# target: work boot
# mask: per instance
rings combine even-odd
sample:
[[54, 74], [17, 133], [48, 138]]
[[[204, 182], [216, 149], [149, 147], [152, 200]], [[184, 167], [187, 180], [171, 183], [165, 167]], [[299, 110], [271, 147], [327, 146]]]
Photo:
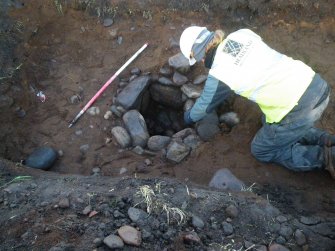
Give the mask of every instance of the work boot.
[[335, 148], [333, 147], [329, 147], [325, 146], [324, 148], [325, 164], [325, 170], [327, 170], [331, 175], [334, 180], [335, 178], [335, 170], [334, 166], [335, 162], [335, 150], [331, 148]]

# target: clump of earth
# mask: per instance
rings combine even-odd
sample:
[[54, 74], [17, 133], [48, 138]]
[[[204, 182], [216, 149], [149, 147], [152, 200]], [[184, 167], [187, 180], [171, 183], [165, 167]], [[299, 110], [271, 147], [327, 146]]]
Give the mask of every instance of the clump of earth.
[[[1, 63], [0, 78], [0, 174], [1, 250], [248, 250], [333, 250], [335, 246], [335, 184], [327, 172], [294, 173], [279, 166], [257, 162], [250, 154], [250, 142], [261, 125], [259, 108], [242, 98], [234, 96], [211, 115], [210, 122], [186, 126], [183, 121], [183, 112], [191, 107], [199, 96], [208, 73], [201, 64], [190, 68], [180, 53], [178, 41], [182, 30], [191, 25], [207, 26], [211, 30], [222, 28], [228, 33], [241, 28], [249, 28], [260, 34], [267, 43], [277, 50], [305, 62], [322, 75], [333, 89], [335, 81], [334, 73], [335, 34], [334, 5], [327, 1], [158, 1], [154, 3], [150, 1], [1, 1], [0, 33]], [[106, 90], [102, 95], [71, 129], [68, 124], [106, 81], [147, 41], [150, 45]], [[334, 133], [334, 102], [332, 100], [318, 126]]]

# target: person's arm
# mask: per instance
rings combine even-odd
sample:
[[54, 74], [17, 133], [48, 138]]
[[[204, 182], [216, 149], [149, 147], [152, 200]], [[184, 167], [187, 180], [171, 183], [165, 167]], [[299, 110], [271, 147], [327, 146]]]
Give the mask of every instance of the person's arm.
[[197, 100], [192, 108], [184, 113], [184, 119], [186, 124], [190, 124], [198, 121], [202, 119], [206, 115], [210, 113], [220, 104], [228, 97], [232, 94], [232, 91], [229, 86], [228, 86], [214, 77], [209, 75], [205, 84], [204, 90], [201, 95]]

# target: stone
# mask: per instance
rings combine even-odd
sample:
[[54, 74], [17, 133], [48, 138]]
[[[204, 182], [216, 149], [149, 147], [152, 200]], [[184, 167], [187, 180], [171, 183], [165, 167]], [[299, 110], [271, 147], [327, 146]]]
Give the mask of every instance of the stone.
[[99, 107], [92, 106], [92, 108], [91, 106], [88, 110], [87, 108], [87, 113], [93, 116], [98, 115], [100, 114], [100, 110]]
[[199, 85], [203, 83], [207, 80], [207, 75], [200, 75], [196, 77], [193, 82], [194, 85]]
[[173, 83], [177, 86], [181, 86], [187, 82], [188, 80], [189, 79], [185, 76], [181, 74], [177, 71], [176, 71], [173, 76]]
[[276, 217], [276, 220], [280, 223], [282, 223], [287, 222], [287, 218], [285, 216], [281, 215], [280, 215]]
[[187, 99], [185, 103], [184, 102], [184, 107], [183, 108], [184, 112], [188, 111], [189, 110], [193, 107], [195, 102], [191, 99]]
[[173, 49], [174, 48], [179, 48], [180, 46], [179, 45], [179, 41], [172, 37], [172, 38], [169, 39], [169, 44], [170, 42], [169, 48]]
[[144, 150], [141, 146], [137, 146], [135, 147], [131, 150], [135, 153], [139, 155], [143, 155], [145, 151]]
[[127, 168], [123, 167], [121, 168], [120, 169], [119, 174], [121, 175], [126, 173], [128, 171]]
[[87, 153], [90, 147], [89, 144], [83, 144], [85, 145], [81, 145], [80, 148], [80, 152], [83, 154]]
[[303, 216], [300, 218], [300, 222], [306, 225], [315, 225], [321, 222], [319, 218], [315, 217], [307, 217]]
[[193, 215], [192, 218], [192, 224], [194, 227], [202, 229], [205, 225], [204, 221], [199, 217], [195, 215]]
[[238, 116], [235, 112], [230, 112], [220, 115], [219, 120], [220, 123], [224, 123], [229, 127], [231, 128], [237, 125], [240, 121], [240, 120]]
[[111, 118], [112, 114], [113, 114], [112, 111], [109, 110], [105, 112], [107, 113], [104, 114], [104, 119], [107, 120], [110, 118]]
[[209, 184], [209, 188], [210, 187], [216, 188], [222, 190], [241, 191], [244, 186], [244, 183], [234, 176], [229, 169], [225, 168], [224, 168], [217, 171], [212, 178]]
[[123, 226], [117, 230], [118, 233], [121, 238], [126, 244], [136, 246], [140, 246], [142, 241], [141, 236], [141, 232], [130, 226], [126, 225], [127, 226]]
[[60, 200], [58, 204], [59, 208], [65, 209], [70, 207], [70, 202], [68, 198], [64, 198], [60, 199]]
[[179, 109], [183, 107], [182, 93], [180, 89], [180, 88], [173, 86], [168, 86], [159, 84], [155, 83], [157, 84], [152, 84], [149, 89], [150, 89], [151, 98], [155, 101], [161, 104], [172, 108]]
[[185, 74], [186, 73], [190, 70], [190, 65], [188, 59], [181, 53], [179, 53], [169, 58], [168, 62], [170, 67], [174, 68], [175, 69], [181, 73]]
[[45, 146], [36, 149], [28, 156], [24, 163], [25, 165], [29, 167], [38, 169], [47, 170], [52, 167], [55, 162], [56, 162], [58, 155], [56, 151], [53, 148]]
[[122, 117], [123, 113], [118, 110], [116, 105], [112, 105], [110, 108], [110, 109], [114, 115], [115, 114], [117, 117], [121, 118], [119, 117]]
[[290, 250], [286, 248], [286, 247], [276, 243], [275, 244], [271, 244], [269, 247], [269, 251], [288, 251]]
[[148, 214], [144, 211], [143, 210], [132, 207], [131, 206], [128, 210], [128, 215], [130, 219], [134, 222], [139, 222], [137, 221], [142, 220], [148, 217]]
[[237, 217], [239, 213], [238, 208], [234, 205], [229, 205], [225, 210], [226, 213], [228, 217], [232, 218], [236, 218]]
[[150, 83], [150, 77], [148, 76], [140, 76], [131, 81], [118, 95], [116, 99], [116, 103], [117, 103], [127, 110], [134, 109], [138, 108], [141, 102], [141, 101], [143, 94], [147, 89]]
[[188, 146], [193, 150], [197, 148], [201, 144], [201, 140], [199, 136], [194, 134], [192, 134], [188, 136], [183, 140], [183, 144], [184, 143]]
[[140, 75], [141, 74], [141, 70], [137, 67], [131, 69], [131, 74], [134, 75]]
[[96, 238], [93, 240], [93, 244], [97, 247], [101, 246], [103, 242], [104, 241], [100, 238]]
[[276, 243], [284, 245], [286, 243], [286, 239], [282, 236], [278, 236], [275, 241]]
[[121, 45], [123, 41], [123, 37], [122, 36], [118, 36], [117, 41], [118, 44]]
[[279, 234], [283, 236], [283, 238], [284, 236], [286, 240], [289, 240], [291, 237], [293, 233], [293, 231], [291, 227], [290, 226], [282, 225], [279, 231]]
[[129, 133], [132, 140], [132, 145], [134, 146], [138, 146], [145, 147], [150, 136], [149, 135], [147, 128], [146, 123], [142, 115], [136, 110], [131, 110], [129, 111], [123, 115], [123, 121], [125, 124], [126, 128]]
[[117, 38], [118, 34], [118, 28], [111, 28], [113, 29], [109, 29], [108, 32], [109, 36], [113, 39]]
[[89, 205], [85, 207], [82, 212], [84, 215], [88, 215], [92, 210], [92, 209], [91, 205]]
[[183, 140], [184, 139], [188, 136], [192, 134], [196, 134], [196, 131], [192, 128], [186, 128], [176, 133], [172, 136], [175, 139], [179, 139]]
[[197, 233], [195, 232], [188, 232], [190, 233], [186, 233], [183, 237], [183, 239], [184, 243], [188, 244], [195, 243], [200, 243], [201, 241], [201, 240]]
[[158, 80], [159, 83], [163, 85], [169, 85], [167, 86], [172, 85], [173, 85], [172, 79], [171, 81], [169, 78], [165, 77], [160, 77]]
[[159, 151], [165, 148], [171, 141], [171, 137], [158, 135], [154, 135], [149, 138], [147, 143], [148, 149], [152, 150], [153, 151]]
[[294, 234], [294, 235], [296, 242], [299, 246], [303, 246], [307, 242], [306, 237], [302, 231], [298, 229], [297, 229]]
[[18, 118], [23, 118], [27, 115], [26, 114], [25, 110], [20, 107], [18, 107], [15, 109], [15, 113]]
[[0, 108], [7, 108], [11, 107], [14, 103], [14, 99], [5, 95], [0, 95]]
[[159, 73], [164, 76], [166, 77], [170, 77], [172, 73], [171, 68], [167, 65], [166, 65], [161, 68], [160, 69]]
[[196, 129], [197, 131], [197, 133], [203, 141], [209, 141], [213, 139], [220, 131], [220, 129], [218, 125], [214, 124], [205, 123], [201, 123], [199, 124], [198, 124]]
[[124, 247], [124, 243], [122, 239], [119, 237], [115, 235], [112, 234], [104, 238], [103, 242], [105, 242], [103, 243], [109, 247], [109, 248], [114, 249], [118, 248], [122, 248]]
[[167, 150], [166, 158], [174, 162], [179, 163], [190, 153], [191, 148], [185, 144], [180, 142], [174, 141], [173, 141], [168, 145]]
[[224, 222], [222, 223], [223, 231], [225, 234], [226, 235], [231, 235], [234, 231], [233, 227], [230, 223], [226, 222]]
[[200, 96], [202, 92], [202, 88], [201, 88], [198, 86], [191, 84], [185, 84], [181, 87], [181, 91], [189, 98], [194, 99], [200, 97]]
[[122, 148], [126, 148], [131, 146], [131, 138], [129, 134], [126, 129], [120, 126], [115, 126], [117, 127], [112, 128], [111, 132], [117, 142]]
[[104, 27], [108, 27], [112, 25], [113, 23], [113, 19], [109, 18], [105, 18], [103, 22]]
[[78, 104], [80, 101], [80, 96], [76, 94], [76, 95], [71, 96], [70, 99], [71, 104]]

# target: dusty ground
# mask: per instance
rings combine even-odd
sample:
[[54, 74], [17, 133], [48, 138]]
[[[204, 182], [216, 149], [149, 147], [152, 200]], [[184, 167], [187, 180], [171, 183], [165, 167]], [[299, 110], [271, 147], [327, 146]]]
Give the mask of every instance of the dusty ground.
[[[63, 6], [62, 14], [58, 11], [53, 1], [21, 1], [24, 5], [9, 12], [11, 19], [21, 25], [18, 34], [20, 43], [13, 57], [13, 66], [23, 63], [16, 76], [1, 83], [12, 87], [5, 93], [15, 99], [13, 107], [1, 110], [1, 156], [16, 163], [23, 159], [37, 147], [47, 145], [63, 151], [64, 154], [50, 171], [65, 174], [90, 175], [93, 167], [100, 167], [103, 175], [119, 178], [126, 177], [149, 178], [173, 178], [189, 184], [207, 185], [215, 171], [224, 167], [229, 168], [235, 175], [249, 186], [255, 183], [253, 187], [255, 193], [268, 200], [282, 212], [296, 218], [303, 216], [320, 217], [334, 223], [335, 211], [335, 184], [327, 172], [295, 173], [278, 166], [259, 163], [250, 155], [250, 141], [260, 126], [260, 113], [257, 107], [242, 99], [237, 99], [234, 104], [234, 111], [238, 113], [242, 122], [229, 133], [223, 133], [214, 140], [203, 144], [198, 151], [181, 164], [175, 165], [168, 163], [159, 156], [140, 156], [128, 151], [121, 151], [114, 141], [105, 145], [106, 139], [111, 137], [110, 130], [115, 123], [115, 120], [105, 120], [102, 115], [108, 110], [117, 89], [118, 80], [113, 83], [95, 104], [101, 111], [99, 116], [84, 115], [73, 128], [68, 129], [68, 124], [84, 105], [124, 62], [147, 41], [151, 44], [138, 59], [123, 73], [123, 77], [130, 77], [130, 68], [138, 67], [144, 72], [157, 72], [170, 56], [174, 55], [179, 49], [171, 48], [170, 38], [178, 39], [183, 29], [192, 24], [207, 26], [212, 29], [221, 28], [228, 32], [244, 27], [251, 28], [262, 36], [267, 43], [277, 50], [308, 63], [326, 79], [333, 89], [335, 84], [335, 19], [331, 14], [334, 7], [332, 1], [315, 1], [313, 6], [304, 6], [303, 1], [301, 5], [267, 11], [263, 7], [256, 11], [249, 7], [221, 10], [219, 14], [205, 4], [200, 11], [187, 11], [166, 6], [141, 5], [144, 1], [140, 1], [137, 6], [132, 0], [116, 9], [110, 9], [110, 15], [115, 15], [114, 24], [107, 28], [102, 25], [103, 18], [92, 14], [92, 9], [82, 10]], [[335, 134], [334, 119], [335, 105], [333, 96], [320, 125]], [[152, 163], [148, 174], [136, 173], [136, 167], [144, 162], [148, 157]], [[63, 238], [59, 236], [49, 238], [45, 239], [54, 241], [36, 245], [36, 250], [50, 248]], [[42, 103], [36, 97], [31, 87], [44, 92], [47, 97], [46, 102]], [[191, 78], [206, 71], [197, 65], [189, 76]], [[83, 99], [79, 104], [71, 104], [70, 97], [77, 94]], [[15, 109], [19, 105], [27, 114], [22, 118], [18, 118]], [[84, 155], [79, 150], [83, 144], [90, 144], [89, 152]], [[122, 39], [121, 45], [110, 33], [115, 30]], [[334, 228], [329, 240], [333, 240], [327, 247], [334, 246]], [[128, 171], [121, 175], [119, 170], [124, 166]], [[20, 236], [22, 230], [7, 237]], [[264, 244], [269, 245], [270, 239], [264, 240]], [[79, 182], [80, 186], [86, 182]], [[96, 183], [97, 187], [103, 183]], [[78, 237], [76, 243], [81, 241]]]

